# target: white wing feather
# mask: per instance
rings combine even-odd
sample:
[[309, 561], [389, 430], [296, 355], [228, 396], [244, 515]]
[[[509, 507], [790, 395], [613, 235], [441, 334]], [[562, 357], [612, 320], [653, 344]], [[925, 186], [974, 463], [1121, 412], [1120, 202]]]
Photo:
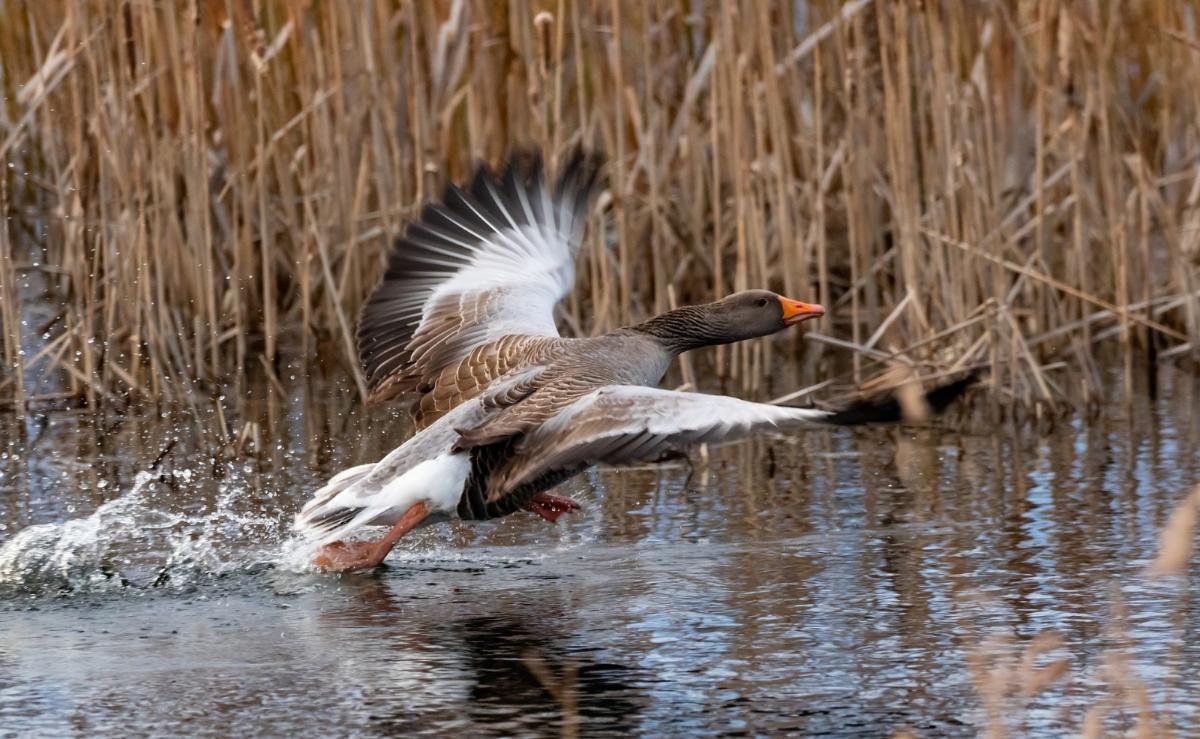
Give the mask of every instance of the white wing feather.
[[359, 352], [372, 398], [381, 399], [407, 392], [444, 367], [465, 357], [473, 348], [510, 335], [557, 336], [553, 307], [571, 290], [587, 207], [598, 185], [598, 162], [579, 154], [567, 164], [552, 190], [546, 185], [540, 159], [514, 160], [500, 178], [481, 167], [468, 191], [449, 187], [443, 203], [426, 206], [419, 221], [411, 225], [392, 251], [387, 272], [364, 306], [358, 334]]
[[600, 388], [584, 396], [524, 437], [518, 451], [519, 461], [508, 469], [498, 485], [505, 493], [550, 471], [571, 469], [596, 464], [622, 464], [655, 459], [668, 451], [695, 444], [737, 439], [764, 429], [822, 425], [836, 414], [827, 411], [786, 407], [752, 402], [726, 396], [681, 392], [638, 386], [613, 385]]

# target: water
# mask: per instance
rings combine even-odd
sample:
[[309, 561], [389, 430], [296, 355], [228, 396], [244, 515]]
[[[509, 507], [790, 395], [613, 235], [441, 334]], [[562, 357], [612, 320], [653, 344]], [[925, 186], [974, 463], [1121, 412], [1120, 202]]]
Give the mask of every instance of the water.
[[[711, 449], [711, 463], [691, 476], [683, 466], [595, 472], [567, 486], [586, 508], [552, 527], [529, 513], [472, 527], [433, 527], [406, 540], [383, 571], [345, 578], [312, 573], [297, 560], [288, 530], [291, 516], [328, 473], [381, 455], [405, 436], [404, 422], [386, 409], [360, 412], [341, 380], [303, 382], [284, 376], [288, 399], [266, 387], [235, 389], [186, 413], [91, 416], [64, 409], [0, 421], [0, 735], [348, 735], [743, 734], [972, 736], [998, 719], [1020, 734], [1053, 736], [1078, 731], [1088, 709], [1106, 700], [1105, 727], [1128, 731], [1143, 693], [1153, 719], [1186, 734], [1200, 731], [1200, 600], [1184, 578], [1151, 579], [1142, 575], [1171, 509], [1200, 477], [1200, 427], [1195, 380], [1164, 369], [1163, 399], [1113, 407], [1094, 423], [1064, 422], [1044, 430], [967, 423], [968, 430], [836, 430], [760, 439]], [[1017, 672], [1028, 640], [1049, 629], [1063, 640], [1034, 664], [1070, 659], [1067, 676], [1036, 696], [1004, 695], [1003, 659]]]

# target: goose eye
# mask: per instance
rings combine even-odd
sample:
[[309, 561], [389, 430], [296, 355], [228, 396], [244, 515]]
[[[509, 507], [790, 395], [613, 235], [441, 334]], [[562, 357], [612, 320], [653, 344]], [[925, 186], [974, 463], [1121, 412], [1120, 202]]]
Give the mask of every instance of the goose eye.
[[769, 301], [765, 298], [760, 298], [757, 302], [758, 307], [765, 307], [768, 303]]

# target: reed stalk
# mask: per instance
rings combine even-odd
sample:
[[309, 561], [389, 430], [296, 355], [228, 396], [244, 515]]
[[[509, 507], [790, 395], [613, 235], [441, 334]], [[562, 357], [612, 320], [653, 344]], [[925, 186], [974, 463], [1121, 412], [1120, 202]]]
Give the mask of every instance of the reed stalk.
[[[185, 4], [83, 1], [0, 4], [0, 159], [7, 224], [0, 232], [1, 399], [19, 403], [26, 393], [68, 392], [96, 405], [112, 398], [175, 401], [196, 388], [237, 388], [284, 353], [357, 371], [352, 338], [356, 311], [377, 278], [391, 237], [445, 181], [464, 178], [475, 159], [499, 160], [515, 143], [542, 147], [551, 160], [578, 144], [608, 153], [610, 186], [583, 251], [577, 294], [561, 313], [565, 325], [583, 332], [609, 329], [678, 302], [702, 301], [742, 287], [765, 286], [832, 306], [818, 332], [837, 344], [782, 338], [715, 352], [694, 369], [728, 389], [770, 398], [812, 384], [851, 357], [849, 380], [862, 381], [897, 356], [929, 375], [954, 366], [986, 366], [1013, 410], [1089, 402], [1102, 392], [1093, 352], [1107, 342], [1121, 353], [1127, 397], [1156, 360], [1196, 363], [1200, 352], [1200, 2], [1086, 3], [755, 2], [469, 2], [197, 0]], [[34, 346], [21, 347], [23, 312], [15, 293], [17, 269], [40, 269], [63, 315]]]

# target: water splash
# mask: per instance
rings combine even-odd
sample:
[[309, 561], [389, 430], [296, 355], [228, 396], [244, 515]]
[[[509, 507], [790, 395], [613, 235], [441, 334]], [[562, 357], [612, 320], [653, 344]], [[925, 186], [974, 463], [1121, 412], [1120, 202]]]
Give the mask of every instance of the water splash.
[[[291, 508], [272, 498], [256, 498], [247, 482], [231, 473], [204, 505], [164, 484], [156, 471], [141, 471], [127, 492], [101, 505], [89, 515], [60, 522], [29, 526], [0, 545], [0, 591], [34, 594], [57, 594], [161, 589], [180, 590], [226, 575], [270, 568], [285, 574], [311, 574], [317, 545], [291, 531]], [[451, 543], [456, 534], [452, 528], [439, 526], [420, 532], [391, 555], [392, 564], [404, 566], [511, 566], [527, 563], [579, 545], [579, 534], [570, 534], [564, 526], [545, 531], [547, 550], [515, 556], [505, 547], [472, 546], [457, 550]], [[183, 470], [172, 475], [188, 489], [191, 475]]]
[[256, 543], [278, 541], [279, 520], [238, 511], [235, 504], [245, 488], [234, 481], [222, 485], [214, 505], [209, 510], [191, 513], [165, 510], [158, 499], [159, 477], [155, 472], [139, 472], [128, 492], [102, 505], [85, 517], [27, 527], [0, 545], [0, 588], [26, 592], [84, 592], [143, 587], [183, 587], [200, 579], [271, 563], [279, 552], [254, 548]]

